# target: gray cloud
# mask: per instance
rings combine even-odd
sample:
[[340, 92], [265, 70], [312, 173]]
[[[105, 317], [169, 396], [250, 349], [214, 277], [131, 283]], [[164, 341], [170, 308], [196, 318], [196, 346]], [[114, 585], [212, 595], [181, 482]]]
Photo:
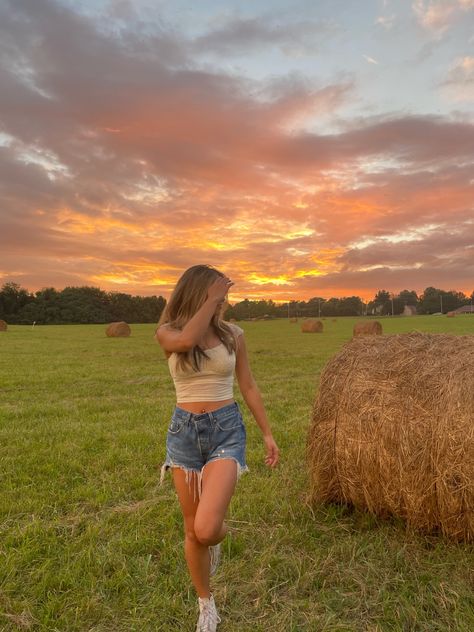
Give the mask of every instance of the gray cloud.
[[[471, 257], [473, 204], [472, 159], [474, 152], [474, 126], [468, 121], [429, 115], [370, 117], [347, 122], [336, 132], [327, 135], [305, 132], [303, 124], [309, 113], [332, 113], [355, 95], [356, 87], [349, 77], [329, 85], [317, 85], [297, 75], [259, 83], [200, 66], [196, 51], [223, 50], [226, 32], [233, 51], [261, 36], [267, 45], [282, 46], [317, 27], [295, 22], [285, 35], [271, 23], [226, 22], [193, 44], [163, 24], [147, 29], [136, 15], [124, 26], [132, 6], [124, 2], [117, 8], [119, 24], [100, 29], [91, 18], [80, 16], [51, 0], [4, 0], [0, 7], [0, 130], [14, 139], [9, 146], [0, 146], [2, 249], [1, 272], [8, 275], [24, 268], [24, 283], [46, 285], [130, 272], [131, 283], [152, 291], [149, 270], [140, 281], [137, 269], [154, 267], [168, 276], [196, 261], [206, 261], [234, 271], [243, 291], [267, 291], [276, 297], [299, 292], [371, 287], [386, 278], [395, 283], [410, 272], [417, 283], [441, 283], [447, 271], [463, 285], [472, 277]], [[382, 241], [359, 251], [350, 247], [354, 241], [402, 233], [430, 223], [444, 223], [448, 228], [403, 245]], [[252, 272], [276, 278], [287, 273], [294, 285], [286, 287], [267, 284], [257, 287], [246, 280]], [[327, 263], [327, 270], [320, 277], [300, 275]], [[422, 267], [411, 270], [415, 256]]]
[[326, 21], [300, 20], [288, 19], [288, 16], [277, 16], [265, 15], [248, 18], [234, 16], [227, 19], [224, 23], [195, 39], [191, 46], [191, 50], [198, 53], [238, 54], [247, 55], [250, 49], [256, 50], [275, 45], [281, 52], [290, 56], [311, 55], [320, 51], [322, 41], [339, 31], [334, 23], [330, 23]]

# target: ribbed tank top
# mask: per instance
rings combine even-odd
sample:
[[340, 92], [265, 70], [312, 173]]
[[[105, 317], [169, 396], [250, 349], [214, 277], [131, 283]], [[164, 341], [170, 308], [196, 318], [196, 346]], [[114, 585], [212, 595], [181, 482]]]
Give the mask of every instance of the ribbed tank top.
[[[234, 352], [230, 353], [222, 343], [214, 347], [203, 350], [210, 357], [201, 359], [201, 370], [197, 372], [190, 367], [184, 369], [178, 369], [177, 364], [178, 354], [172, 353], [168, 359], [168, 366], [175, 385], [177, 402], [219, 401], [233, 398], [233, 382], [236, 358]], [[243, 333], [242, 329], [233, 323], [229, 323], [236, 337]]]

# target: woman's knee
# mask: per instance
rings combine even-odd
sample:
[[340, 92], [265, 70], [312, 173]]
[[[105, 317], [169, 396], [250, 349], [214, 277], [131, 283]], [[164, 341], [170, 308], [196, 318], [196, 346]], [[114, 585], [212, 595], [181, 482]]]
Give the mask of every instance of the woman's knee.
[[195, 536], [201, 544], [210, 545], [215, 544], [217, 539], [218, 539], [222, 529], [222, 524], [217, 524], [210, 521], [204, 522], [198, 522], [194, 524], [194, 532]]
[[197, 536], [194, 528], [194, 524], [190, 524], [185, 526], [185, 538], [189, 541], [193, 542], [194, 543], [198, 543], [200, 542]]

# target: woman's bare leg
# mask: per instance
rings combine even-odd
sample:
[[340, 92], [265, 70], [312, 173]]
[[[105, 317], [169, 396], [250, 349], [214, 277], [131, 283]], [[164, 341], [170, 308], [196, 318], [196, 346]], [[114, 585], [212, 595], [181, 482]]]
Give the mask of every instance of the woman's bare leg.
[[194, 530], [194, 520], [199, 502], [197, 485], [198, 483], [196, 473], [190, 473], [192, 486], [188, 484], [185, 479], [186, 475], [184, 471], [176, 466], [172, 468], [173, 479], [183, 515], [185, 536], [184, 546], [185, 556], [192, 582], [199, 597], [210, 597], [209, 574], [209, 553], [207, 545], [202, 544], [196, 537]]
[[224, 520], [226, 513], [236, 486], [237, 478], [237, 463], [232, 459], [218, 459], [205, 465], [202, 474], [202, 492], [195, 516], [194, 525], [194, 531], [199, 541], [207, 546], [217, 544], [223, 540], [228, 530]]
[[220, 542], [225, 536], [228, 529], [224, 522], [226, 512], [234, 491], [237, 479], [237, 464], [231, 459], [221, 459], [207, 464], [203, 469], [201, 498], [198, 498], [197, 487], [197, 475], [192, 473], [192, 485], [188, 485], [185, 479], [185, 472], [181, 469], [176, 467], [172, 469], [174, 482], [183, 514], [185, 531], [185, 555], [192, 582], [199, 597], [210, 597], [209, 570], [210, 565], [208, 546]]

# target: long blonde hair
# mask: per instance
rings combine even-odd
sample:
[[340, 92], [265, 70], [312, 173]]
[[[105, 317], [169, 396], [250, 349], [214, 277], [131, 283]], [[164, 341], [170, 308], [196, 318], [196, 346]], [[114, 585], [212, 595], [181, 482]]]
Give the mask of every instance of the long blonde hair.
[[[224, 277], [223, 273], [208, 264], [198, 264], [187, 269], [179, 279], [161, 315], [158, 325], [168, 324], [172, 329], [181, 330], [206, 301], [208, 288], [218, 277]], [[224, 345], [230, 355], [236, 348], [236, 340], [230, 325], [221, 318], [222, 310], [212, 316], [210, 324], [214, 332]], [[177, 352], [177, 366], [183, 370], [186, 366], [192, 367], [195, 372], [200, 370], [202, 358], [210, 358], [199, 345], [195, 345], [192, 349], [186, 352]]]

